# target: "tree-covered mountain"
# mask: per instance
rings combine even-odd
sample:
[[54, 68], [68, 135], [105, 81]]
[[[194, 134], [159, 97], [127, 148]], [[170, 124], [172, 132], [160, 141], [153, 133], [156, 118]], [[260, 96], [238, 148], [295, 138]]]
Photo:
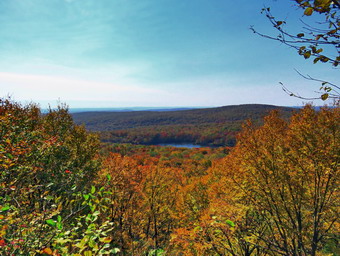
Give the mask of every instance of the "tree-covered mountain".
[[235, 134], [241, 130], [242, 124], [247, 120], [251, 120], [257, 124], [262, 123], [262, 118], [272, 110], [278, 110], [284, 118], [288, 118], [294, 110], [294, 108], [255, 104], [248, 104], [246, 105], [237, 105], [214, 108], [185, 110], [177, 111], [142, 111], [120, 112], [92, 112], [74, 113], [73, 118], [77, 124], [84, 124], [88, 130], [100, 132], [102, 141], [116, 143], [150, 144], [186, 142], [208, 146], [235, 146]]
[[213, 108], [172, 111], [147, 111], [115, 112], [90, 112], [76, 113], [72, 114], [75, 122], [78, 124], [84, 124], [90, 131], [108, 131], [112, 130], [133, 128], [146, 126], [161, 125], [189, 124], [220, 123], [250, 119], [255, 120], [261, 119], [264, 116], [271, 110], [276, 109], [283, 113], [283, 115], [288, 116], [292, 113], [293, 108], [258, 104], [248, 104], [244, 105], [236, 105]]

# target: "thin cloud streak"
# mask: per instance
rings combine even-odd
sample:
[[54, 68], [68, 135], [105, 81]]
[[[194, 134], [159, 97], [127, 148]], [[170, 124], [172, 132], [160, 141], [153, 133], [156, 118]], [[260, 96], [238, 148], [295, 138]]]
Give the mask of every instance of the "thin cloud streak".
[[40, 99], [49, 99], [53, 100], [57, 98], [80, 100], [92, 100], [96, 96], [100, 96], [104, 100], [108, 100], [114, 97], [114, 98], [123, 97], [133, 98], [142, 95], [163, 95], [165, 92], [159, 89], [136, 86], [129, 84], [107, 83], [94, 81], [80, 80], [61, 77], [37, 75], [0, 72], [0, 83], [2, 84], [3, 90], [8, 92], [8, 94], [12, 94], [21, 99], [25, 100], [37, 98]]

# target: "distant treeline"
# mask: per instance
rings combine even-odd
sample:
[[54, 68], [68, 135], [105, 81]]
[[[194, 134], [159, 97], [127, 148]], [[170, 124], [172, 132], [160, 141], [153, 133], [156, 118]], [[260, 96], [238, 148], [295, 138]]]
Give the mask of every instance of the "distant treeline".
[[85, 125], [88, 130], [100, 132], [101, 141], [115, 143], [128, 143], [149, 145], [163, 143], [179, 143], [183, 142], [197, 144], [205, 146], [234, 146], [236, 142], [235, 134], [241, 130], [242, 124], [248, 119], [257, 124], [262, 123], [262, 118], [272, 110], [278, 110], [284, 118], [288, 118], [294, 110], [293, 108], [272, 106], [272, 105], [247, 104], [249, 105], [228, 106], [216, 108], [158, 112], [148, 111], [120, 112], [89, 112], [72, 114], [76, 123]]
[[236, 122], [231, 122], [223, 124], [209, 124], [195, 125], [173, 125], [140, 127], [122, 130], [117, 130], [100, 132], [100, 137], [103, 142], [120, 143], [127, 143], [149, 145], [154, 145], [164, 143], [181, 143], [185, 142], [205, 146], [235, 146], [235, 135], [240, 129], [242, 123], [238, 121]]

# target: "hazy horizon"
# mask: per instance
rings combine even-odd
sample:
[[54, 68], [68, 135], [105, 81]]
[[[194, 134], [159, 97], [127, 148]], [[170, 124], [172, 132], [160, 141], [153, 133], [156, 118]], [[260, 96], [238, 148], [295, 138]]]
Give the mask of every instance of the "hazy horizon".
[[[70, 113], [90, 112], [119, 112], [150, 111], [160, 112], [165, 111], [178, 111], [198, 109], [203, 109], [216, 108], [232, 106], [253, 105], [266, 105], [280, 107], [300, 108], [303, 106], [284, 106], [269, 104], [255, 104], [250, 103], [248, 104], [238, 104], [219, 106], [176, 106], [168, 107], [162, 106], [154, 107], [142, 106], [120, 107], [72, 107], [68, 106], [68, 109]], [[49, 111], [49, 108], [41, 108], [42, 112], [45, 113]], [[316, 108], [322, 107], [319, 105], [315, 105]], [[56, 107], [51, 107], [51, 109], [56, 109]]]
[[85, 102], [80, 104], [79, 102], [73, 105], [65, 101], [56, 100], [56, 101], [47, 102], [41, 101], [43, 102], [36, 101], [18, 100], [13, 97], [6, 96], [3, 98], [8, 98], [12, 100], [16, 101], [24, 105], [32, 103], [37, 104], [44, 112], [50, 108], [55, 109], [59, 106], [66, 106], [70, 110], [82, 110], [87, 109], [94, 110], [98, 109], [99, 110], [131, 110], [135, 111], [142, 110], [155, 110], [185, 109], [216, 108], [228, 106], [243, 105], [269, 105], [281, 107], [287, 107], [298, 108], [302, 107], [307, 104], [311, 104], [316, 107], [321, 107], [326, 105], [331, 107], [332, 103], [328, 102], [320, 101], [316, 102], [308, 101], [303, 101], [299, 104], [293, 105], [281, 105], [273, 103], [258, 103], [254, 102], [234, 104], [214, 105], [173, 105], [169, 106], [163, 105], [143, 105], [119, 106], [108, 106], [104, 101], [104, 105], [102, 102], [93, 103]]

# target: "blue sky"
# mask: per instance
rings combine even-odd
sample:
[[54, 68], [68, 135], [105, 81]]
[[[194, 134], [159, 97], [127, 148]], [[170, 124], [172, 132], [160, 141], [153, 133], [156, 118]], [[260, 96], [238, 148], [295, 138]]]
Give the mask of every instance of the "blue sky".
[[290, 21], [291, 30], [298, 28], [299, 14], [291, 1], [258, 0], [254, 1], [244, 0], [235, 1], [225, 0], [31, 0], [0, 0], [0, 97], [11, 95], [15, 100], [39, 102], [43, 108], [48, 103], [54, 105], [59, 100], [68, 104], [72, 107], [117, 107], [140, 106], [217, 106], [250, 103], [259, 103], [281, 105], [301, 105], [303, 101], [288, 96], [280, 89], [279, 82], [283, 82], [286, 86], [303, 95], [310, 96], [319, 86], [300, 77], [294, 70], [322, 79], [339, 82], [338, 71], [325, 64], [314, 65], [296, 54], [294, 50], [277, 42], [262, 38], [252, 33], [248, 27], [253, 26], [263, 33], [275, 33], [266, 19], [260, 12], [264, 5], [271, 6], [274, 14]]

